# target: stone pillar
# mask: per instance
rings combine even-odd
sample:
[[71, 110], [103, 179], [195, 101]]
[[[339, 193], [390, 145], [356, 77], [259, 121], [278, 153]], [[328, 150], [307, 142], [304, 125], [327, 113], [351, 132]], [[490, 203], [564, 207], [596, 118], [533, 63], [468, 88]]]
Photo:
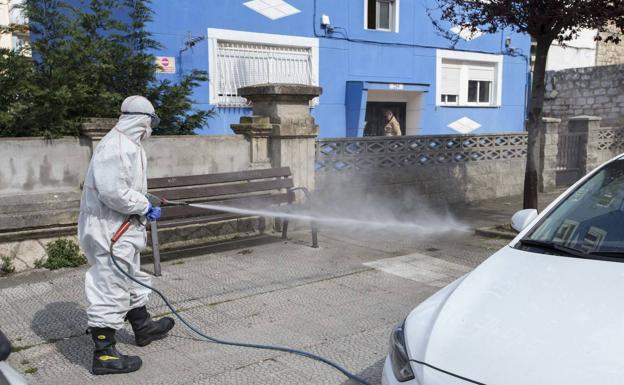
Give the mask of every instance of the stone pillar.
[[540, 161], [541, 169], [539, 183], [539, 191], [542, 192], [553, 191], [556, 187], [556, 176], [557, 158], [559, 138], [559, 132], [561, 119], [556, 118], [544, 117], [542, 120], [542, 125], [540, 128]]
[[114, 118], [88, 118], [82, 125], [80, 129], [80, 135], [85, 138], [89, 141], [88, 145], [90, 146], [92, 154], [99, 142], [117, 123], [118, 119]]
[[600, 128], [602, 117], [582, 115], [570, 118], [568, 122], [568, 131], [571, 133], [580, 133], [581, 135], [579, 157], [579, 164], [581, 175], [584, 175], [600, 165], [599, 152], [597, 144], [598, 140], [598, 132]]
[[271, 168], [271, 163], [269, 155], [269, 146], [268, 139], [272, 129], [269, 117], [259, 116], [246, 116], [240, 118], [240, 124], [235, 124], [231, 125], [232, 130], [238, 135], [242, 135], [246, 138], [250, 145], [250, 168], [255, 169]]
[[[253, 119], [264, 127], [265, 120], [260, 117], [268, 118], [270, 127], [268, 151], [271, 167], [290, 167], [292, 172], [295, 186], [306, 187], [310, 190], [314, 189], [315, 179], [315, 144], [319, 129], [314, 119], [310, 114], [310, 101], [322, 93], [321, 87], [293, 84], [264, 84], [240, 88], [239, 95], [246, 98], [253, 103]], [[241, 124], [233, 127], [235, 131], [250, 120], [242, 118]]]

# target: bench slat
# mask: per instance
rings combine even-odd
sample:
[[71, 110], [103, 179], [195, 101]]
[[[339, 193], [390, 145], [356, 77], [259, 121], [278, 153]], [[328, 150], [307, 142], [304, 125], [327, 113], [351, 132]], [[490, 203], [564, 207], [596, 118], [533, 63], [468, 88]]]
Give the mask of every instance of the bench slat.
[[[203, 202], [209, 204], [220, 204], [243, 208], [247, 207], [249, 208], [258, 207], [263, 208], [267, 206], [271, 206], [288, 203], [288, 194], [275, 194], [252, 197], [214, 201]], [[162, 208], [162, 213], [161, 220], [168, 220], [176, 218], [195, 216], [202, 216], [211, 215], [217, 213], [224, 213], [221, 211], [217, 211], [209, 210], [187, 206], [166, 206]]]
[[234, 172], [222, 173], [199, 175], [174, 177], [152, 178], [148, 180], [149, 189], [154, 189], [189, 186], [209, 184], [224, 183], [246, 181], [257, 179], [261, 179], [285, 177], [291, 176], [291, 172], [289, 167], [284, 167], [280, 168], [275, 168]]
[[259, 192], [289, 188], [293, 187], [293, 183], [292, 179], [277, 179], [275, 180], [260, 181], [250, 182], [236, 183], [224, 185], [206, 186], [186, 188], [170, 189], [158, 189], [150, 190], [150, 193], [160, 197], [164, 197], [170, 200], [182, 200], [191, 198], [210, 197], [216, 197], [226, 195], [246, 193]]
[[[241, 216], [236, 214], [228, 213], [223, 213], [216, 215], [200, 216], [196, 216], [188, 218], [180, 218], [171, 220], [159, 221], [158, 224], [158, 228], [161, 229], [202, 223], [206, 223], [243, 218], [251, 218], [248, 216]], [[149, 226], [147, 230], [150, 230]]]

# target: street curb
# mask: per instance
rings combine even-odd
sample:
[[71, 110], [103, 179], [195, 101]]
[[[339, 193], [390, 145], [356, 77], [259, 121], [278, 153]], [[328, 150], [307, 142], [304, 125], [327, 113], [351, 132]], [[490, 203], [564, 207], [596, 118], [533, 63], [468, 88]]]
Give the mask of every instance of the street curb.
[[475, 234], [486, 237], [504, 239], [513, 240], [517, 235], [517, 233], [509, 231], [500, 230], [500, 226], [495, 226], [493, 227], [489, 227], [479, 228], [475, 229]]

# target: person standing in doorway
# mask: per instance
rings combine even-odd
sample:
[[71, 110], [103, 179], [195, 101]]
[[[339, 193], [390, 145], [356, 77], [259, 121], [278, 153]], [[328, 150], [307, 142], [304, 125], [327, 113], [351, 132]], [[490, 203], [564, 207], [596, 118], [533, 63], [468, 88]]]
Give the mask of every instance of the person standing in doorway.
[[384, 128], [384, 136], [401, 136], [402, 134], [400, 124], [396, 118], [391, 110], [385, 110], [384, 114], [386, 121], [386, 125]]

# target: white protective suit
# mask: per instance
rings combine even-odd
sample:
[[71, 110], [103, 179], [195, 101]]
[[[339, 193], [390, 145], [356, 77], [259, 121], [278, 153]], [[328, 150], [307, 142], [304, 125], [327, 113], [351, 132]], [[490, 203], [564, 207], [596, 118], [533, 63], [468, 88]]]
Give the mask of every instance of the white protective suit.
[[[144, 115], [122, 115], [116, 126], [107, 133], [97, 146], [91, 160], [84, 183], [78, 225], [78, 234], [81, 246], [91, 266], [86, 274], [85, 289], [89, 306], [87, 311], [89, 327], [111, 328], [117, 330], [123, 327], [125, 317], [128, 310], [146, 305], [150, 291], [133, 282], [119, 272], [111, 261], [109, 249], [111, 242], [111, 238], [127, 217], [133, 214], [144, 215], [148, 212], [146, 165], [146, 156], [140, 141], [151, 135], [151, 117]], [[146, 228], [135, 221], [115, 245], [113, 251], [123, 268], [138, 280], [149, 285], [151, 280], [149, 275], [140, 271], [140, 253], [146, 246]], [[121, 112], [139, 112], [153, 114], [155, 109], [145, 97], [131, 96], [123, 102]]]

